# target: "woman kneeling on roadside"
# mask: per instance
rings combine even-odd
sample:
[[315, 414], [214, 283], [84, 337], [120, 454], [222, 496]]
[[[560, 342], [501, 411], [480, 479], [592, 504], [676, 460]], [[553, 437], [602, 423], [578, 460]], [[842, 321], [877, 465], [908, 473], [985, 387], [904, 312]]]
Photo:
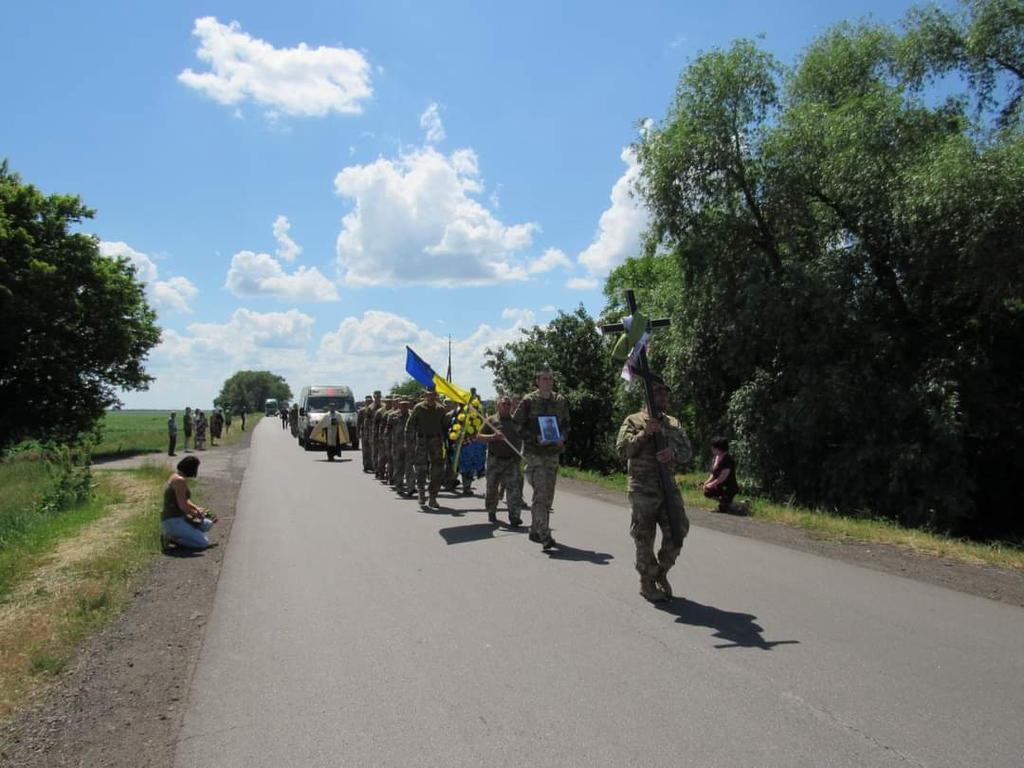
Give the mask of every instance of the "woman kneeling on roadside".
[[186, 478], [193, 478], [197, 475], [200, 462], [196, 456], [187, 456], [178, 463], [176, 472], [171, 475], [165, 487], [161, 520], [161, 544], [165, 549], [169, 543], [193, 549], [204, 549], [210, 546], [206, 531], [216, 522], [216, 518], [208, 514], [206, 510], [194, 504], [190, 499], [190, 491]]

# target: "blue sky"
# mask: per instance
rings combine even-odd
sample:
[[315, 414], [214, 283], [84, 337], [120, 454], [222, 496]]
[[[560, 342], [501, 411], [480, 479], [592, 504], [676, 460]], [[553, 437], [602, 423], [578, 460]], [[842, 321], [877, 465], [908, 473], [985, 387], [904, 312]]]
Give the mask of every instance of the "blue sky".
[[0, 66], [6, 113], [0, 121], [0, 153], [23, 178], [47, 192], [75, 192], [98, 212], [85, 229], [100, 237], [104, 254], [129, 256], [138, 267], [165, 333], [146, 366], [156, 379], [149, 391], [124, 393], [127, 407], [177, 408], [208, 405], [227, 376], [242, 368], [269, 369], [284, 375], [296, 393], [304, 383], [350, 384], [359, 396], [402, 379], [406, 343], [441, 371], [451, 333], [456, 383], [493, 392], [482, 351], [581, 303], [594, 313], [604, 305], [600, 289], [607, 271], [635, 252], [647, 216], [626, 191], [635, 169], [627, 152], [641, 118], [663, 118], [680, 73], [697, 52], [762, 34], [761, 44], [789, 65], [819, 32], [839, 21], [866, 17], [894, 23], [912, 3], [900, 2], [538, 2], [334, 2], [171, 3], [53, 2], [6, 4], [0, 15], [6, 35]]

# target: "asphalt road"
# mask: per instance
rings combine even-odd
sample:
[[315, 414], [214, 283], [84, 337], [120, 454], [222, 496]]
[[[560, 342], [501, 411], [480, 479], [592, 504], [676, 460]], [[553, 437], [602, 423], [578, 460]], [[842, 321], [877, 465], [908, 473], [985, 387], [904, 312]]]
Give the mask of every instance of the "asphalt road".
[[616, 766], [809, 766], [1022, 766], [1024, 757], [1024, 610], [745, 538], [694, 527], [671, 579], [678, 597], [662, 609], [639, 597], [625, 508], [556, 491], [553, 528], [563, 547], [547, 555], [522, 532], [488, 525], [481, 497], [441, 497], [442, 511], [425, 512], [362, 472], [358, 454], [346, 451], [342, 464], [301, 450], [274, 419], [258, 424], [210, 624], [194, 679], [176, 757], [177, 766]]

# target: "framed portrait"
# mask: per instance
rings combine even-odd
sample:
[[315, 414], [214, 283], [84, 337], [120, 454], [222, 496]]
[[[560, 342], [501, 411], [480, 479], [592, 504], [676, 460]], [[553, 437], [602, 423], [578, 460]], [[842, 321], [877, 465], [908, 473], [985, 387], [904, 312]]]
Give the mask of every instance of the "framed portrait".
[[540, 440], [542, 444], [554, 444], [559, 442], [561, 438], [557, 416], [538, 416]]

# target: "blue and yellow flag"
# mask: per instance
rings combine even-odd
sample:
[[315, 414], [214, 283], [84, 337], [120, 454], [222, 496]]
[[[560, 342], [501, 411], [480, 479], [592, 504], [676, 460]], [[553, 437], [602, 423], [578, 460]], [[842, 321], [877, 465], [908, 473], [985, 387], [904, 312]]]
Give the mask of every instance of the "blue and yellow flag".
[[470, 401], [471, 393], [453, 384], [439, 375], [407, 345], [406, 371], [411, 377], [429, 390], [437, 391], [439, 395], [464, 405]]

